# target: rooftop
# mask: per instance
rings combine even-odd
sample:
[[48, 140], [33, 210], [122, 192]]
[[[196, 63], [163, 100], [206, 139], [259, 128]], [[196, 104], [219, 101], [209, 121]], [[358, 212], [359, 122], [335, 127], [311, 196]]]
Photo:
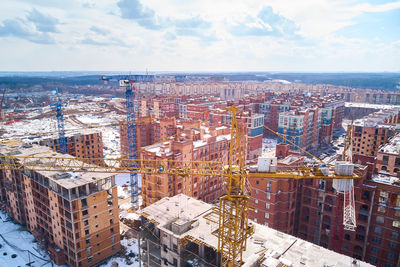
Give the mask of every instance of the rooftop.
[[379, 151], [380, 152], [386, 153], [399, 155], [400, 151], [400, 134], [397, 135], [390, 139], [388, 143], [383, 146]]
[[[36, 145], [27, 145], [17, 141], [12, 143], [0, 144], [0, 154], [2, 155], [14, 157], [20, 161], [31, 162], [35, 162], [36, 165], [42, 165], [50, 169], [49, 171], [35, 170], [37, 172], [53, 181], [54, 183], [58, 184], [64, 188], [69, 189], [98, 181], [115, 175], [115, 173], [98, 172], [94, 173], [88, 172], [66, 172], [65, 168], [53, 167], [49, 165], [54, 161], [47, 157], [53, 157], [69, 159], [74, 159], [72, 155], [57, 153], [47, 147]], [[40, 159], [36, 158], [30, 161], [23, 158], [30, 156], [40, 157]], [[88, 164], [80, 163], [80, 166], [91, 166]], [[73, 164], [72, 160], [69, 164]]]
[[373, 182], [390, 185], [395, 185], [400, 187], [400, 179], [399, 177], [391, 176], [390, 174], [383, 171], [382, 171], [379, 173], [373, 174], [372, 178], [371, 179]]
[[[295, 237], [277, 231], [265, 226], [249, 221], [254, 227], [254, 234], [248, 239], [247, 248], [243, 256], [245, 262], [243, 266], [253, 266], [259, 259], [263, 259], [262, 266], [270, 266], [272, 267], [285, 265], [292, 266], [351, 266], [353, 259]], [[141, 210], [141, 215], [157, 225], [158, 228], [180, 239], [188, 237], [216, 250], [218, 246], [218, 238], [211, 233], [218, 231], [218, 215], [213, 205], [195, 199], [182, 194], [171, 197], [164, 198], [157, 202]], [[373, 265], [362, 262], [358, 262], [361, 267]], [[181, 227], [178, 229], [173, 227], [175, 226]]]
[[345, 107], [352, 107], [369, 108], [381, 110], [384, 109], [392, 109], [396, 108], [399, 109], [399, 107], [395, 105], [377, 104], [364, 103], [350, 102], [346, 102], [345, 105]]

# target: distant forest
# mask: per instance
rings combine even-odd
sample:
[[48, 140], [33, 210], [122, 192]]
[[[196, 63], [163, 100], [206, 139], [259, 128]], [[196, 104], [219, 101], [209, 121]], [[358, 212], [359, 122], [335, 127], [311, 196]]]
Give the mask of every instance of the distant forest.
[[[177, 73], [177, 75], [203, 76], [221, 76], [231, 81], [262, 81], [276, 79], [286, 80], [292, 82], [311, 84], [330, 84], [340, 86], [348, 86], [352, 87], [378, 89], [396, 91], [400, 89], [400, 73], [281, 73], [259, 72], [239, 72], [237, 73]], [[37, 85], [42, 85], [44, 89], [48, 89], [53, 88], [58, 85], [99, 85], [103, 83], [99, 78], [99, 75], [87, 75], [81, 76], [78, 71], [73, 77], [70, 72], [68, 77], [63, 77], [62, 72], [59, 77], [51, 76], [47, 76], [44, 72], [41, 77], [37, 72], [35, 75], [29, 75], [14, 73], [13, 76], [6, 76], [0, 77], [0, 88], [26, 88]], [[167, 75], [174, 75], [172, 72]]]

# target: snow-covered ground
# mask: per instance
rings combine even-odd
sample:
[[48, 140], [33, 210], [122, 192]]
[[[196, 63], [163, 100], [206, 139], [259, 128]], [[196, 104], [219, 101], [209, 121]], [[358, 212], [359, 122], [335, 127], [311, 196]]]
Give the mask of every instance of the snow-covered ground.
[[48, 266], [57, 266], [53, 263], [51, 263], [50, 259], [43, 250], [39, 249], [39, 243], [35, 242], [33, 235], [22, 228], [22, 226], [11, 221], [9, 216], [0, 211], [0, 266], [4, 267], [9, 266], [9, 267], [16, 266], [26, 266], [28, 262], [32, 262], [31, 267]]
[[[129, 186], [130, 182], [130, 174], [128, 173], [120, 173], [122, 174], [117, 174], [115, 178], [116, 185], [121, 186], [125, 184]], [[141, 187], [141, 174], [138, 174], [138, 186]]]
[[118, 126], [111, 126], [107, 127], [102, 127], [98, 129], [102, 132], [103, 144], [103, 152], [106, 158], [117, 158], [121, 157], [120, 150], [120, 136]]
[[275, 138], [263, 138], [262, 149], [263, 154], [266, 153], [275, 151], [276, 146], [277, 142], [277, 139]]
[[[129, 239], [125, 239], [121, 240], [121, 244], [126, 250], [126, 254], [127, 256], [126, 258], [121, 256], [117, 257], [113, 257], [105, 264], [100, 266], [103, 267], [111, 267], [115, 263], [114, 262], [118, 264], [118, 267], [122, 267], [127, 266], [135, 267], [139, 266], [138, 257], [138, 247], [137, 240], [133, 238]], [[129, 261], [126, 259], [128, 257]]]
[[87, 114], [86, 115], [82, 115], [76, 116], [76, 120], [77, 119], [81, 122], [85, 124], [103, 124], [112, 122], [112, 120], [106, 117], [98, 117], [93, 115]]
[[[57, 133], [57, 123], [56, 118], [42, 118], [44, 119], [24, 120], [15, 123], [2, 125], [2, 128], [6, 131], [2, 138], [14, 138], [23, 136], [27, 137], [32, 134], [42, 134]], [[73, 126], [67, 121], [64, 122], [65, 129], [77, 129]]]

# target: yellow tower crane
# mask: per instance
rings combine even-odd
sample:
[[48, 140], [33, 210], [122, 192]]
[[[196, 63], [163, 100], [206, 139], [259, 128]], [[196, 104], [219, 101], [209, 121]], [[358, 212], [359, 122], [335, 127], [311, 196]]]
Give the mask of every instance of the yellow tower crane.
[[[333, 168], [328, 168], [323, 171], [319, 168], [305, 166], [296, 170], [282, 170], [278, 169], [274, 172], [264, 172], [250, 173], [243, 163], [241, 136], [245, 134], [241, 129], [237, 117], [238, 109], [233, 106], [227, 109], [232, 115], [232, 121], [230, 147], [228, 165], [224, 166], [222, 162], [212, 161], [191, 161], [157, 160], [127, 159], [129, 158], [109, 159], [77, 158], [65, 154], [61, 156], [54, 152], [35, 154], [23, 156], [12, 152], [8, 155], [0, 154], [0, 169], [4, 170], [69, 172], [129, 173], [134, 172], [144, 174], [162, 174], [177, 175], [186, 177], [195, 176], [223, 176], [226, 186], [226, 195], [220, 198], [219, 213], [218, 248], [221, 255], [221, 266], [240, 266], [243, 262], [242, 255], [246, 248], [246, 240], [253, 232], [253, 227], [248, 223], [250, 194], [246, 187], [247, 177], [253, 176], [261, 178], [324, 179], [356, 179], [361, 177], [357, 174], [349, 175], [338, 175]], [[95, 160], [101, 160], [105, 163], [100, 166], [90, 164]], [[17, 149], [18, 144], [14, 143], [9, 144], [3, 143], [13, 149]], [[135, 164], [126, 164], [127, 161], [134, 161]]]

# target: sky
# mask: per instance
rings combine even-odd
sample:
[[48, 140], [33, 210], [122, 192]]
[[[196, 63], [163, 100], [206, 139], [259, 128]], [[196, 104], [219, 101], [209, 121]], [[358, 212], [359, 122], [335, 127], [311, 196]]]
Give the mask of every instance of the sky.
[[400, 1], [380, 0], [336, 0], [174, 0], [2, 0], [0, 6], [0, 71], [146, 71], [150, 73], [158, 71], [193, 71], [216, 72], [246, 71], [329, 72], [400, 72]]

